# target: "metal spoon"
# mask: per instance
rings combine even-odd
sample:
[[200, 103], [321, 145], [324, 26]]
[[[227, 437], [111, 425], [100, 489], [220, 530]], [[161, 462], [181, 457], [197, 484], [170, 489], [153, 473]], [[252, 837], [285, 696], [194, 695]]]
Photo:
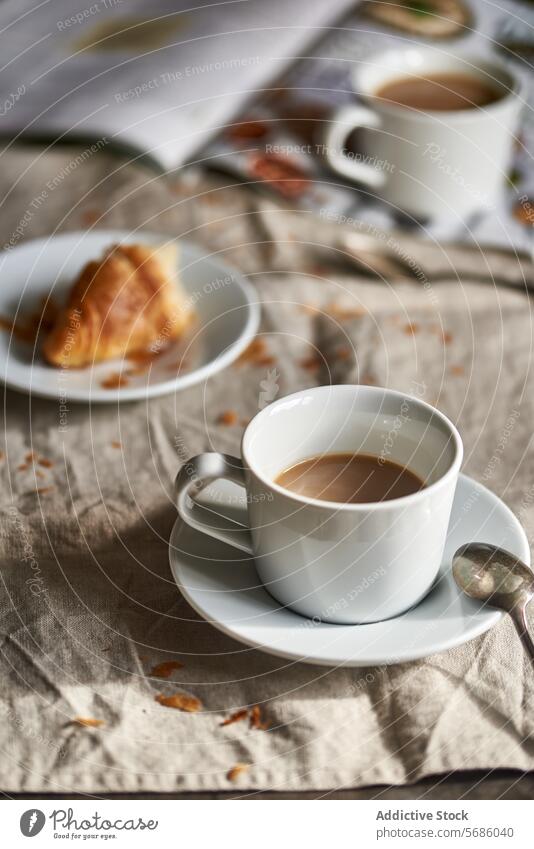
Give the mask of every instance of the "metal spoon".
[[[456, 276], [464, 282], [484, 283], [525, 291], [534, 291], [532, 257], [524, 252], [513, 252], [497, 246], [455, 243], [450, 241], [445, 244], [448, 260], [442, 260], [442, 268], [436, 267], [436, 251], [431, 242], [401, 234], [391, 233], [388, 238], [383, 240], [374, 235], [355, 231], [340, 230], [335, 246], [341, 250], [345, 259], [367, 276], [376, 276], [385, 281], [406, 280], [424, 285], [454, 280]], [[507, 280], [494, 271], [507, 262], [510, 266], [517, 267], [518, 276]], [[478, 261], [479, 271], [474, 271], [474, 264]]]
[[505, 550], [492, 545], [481, 543], [469, 543], [459, 548], [453, 556], [453, 576], [458, 586], [470, 597], [507, 612], [511, 617], [526, 650], [534, 663], [534, 642], [528, 631], [526, 607], [534, 595], [534, 572], [519, 559]]
[[[295, 203], [286, 201], [275, 195], [269, 183], [251, 180], [230, 160], [219, 160], [209, 163], [210, 170], [231, 177], [233, 181], [252, 187], [269, 202], [263, 204], [274, 221], [285, 224], [286, 230], [312, 255], [334, 259], [367, 277], [389, 282], [405, 280], [425, 285], [458, 279], [464, 282], [476, 282], [534, 292], [534, 266], [530, 252], [509, 249], [496, 245], [446, 241], [441, 267], [436, 267], [436, 248], [432, 241], [415, 236], [403, 230], [383, 231], [361, 221], [363, 230], [359, 230], [356, 218], [350, 226], [343, 223], [318, 216], [314, 207], [305, 206], [295, 209]], [[274, 238], [271, 230], [265, 227], [260, 214], [254, 220], [263, 229], [264, 245], [269, 248]], [[502, 267], [513, 270], [506, 278], [502, 276]], [[405, 218], [403, 223], [408, 224], [411, 219]]]

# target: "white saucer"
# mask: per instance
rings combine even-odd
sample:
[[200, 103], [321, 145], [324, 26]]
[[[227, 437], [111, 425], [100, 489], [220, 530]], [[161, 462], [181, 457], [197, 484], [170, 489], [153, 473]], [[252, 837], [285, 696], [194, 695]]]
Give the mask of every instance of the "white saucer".
[[[501, 612], [482, 606], [459, 593], [451, 574], [451, 558], [457, 547], [469, 541], [480, 541], [500, 545], [529, 563], [530, 553], [526, 534], [508, 507], [489, 490], [462, 474], [456, 492], [442, 568], [435, 585], [422, 602], [402, 616], [379, 623], [352, 626], [315, 623], [279, 605], [259, 583], [253, 561], [231, 548], [190, 529], [177, 519], [170, 538], [170, 563], [173, 576], [184, 597], [198, 613], [222, 632], [249, 646], [295, 661], [331, 666], [364, 666], [390, 664], [414, 660], [455, 647], [485, 632], [501, 618]], [[235, 500], [235, 490], [222, 482], [212, 489], [220, 489], [215, 509], [222, 514], [221, 502], [231, 494]], [[215, 521], [210, 510], [211, 524]]]
[[[127, 386], [105, 389], [101, 382], [129, 367], [127, 362], [111, 361], [80, 370], [55, 369], [47, 365], [33, 346], [13, 338], [9, 331], [0, 330], [0, 378], [10, 387], [39, 396], [56, 398], [63, 402], [76, 401], [111, 402], [134, 400], [170, 393], [190, 386], [212, 375], [233, 361], [249, 343], [257, 331], [260, 313], [259, 305], [253, 289], [241, 276], [214, 256], [206, 256], [201, 249], [180, 240], [181, 253], [179, 262], [181, 280], [194, 305], [198, 320], [190, 347], [193, 352], [191, 369], [179, 374], [173, 367], [180, 357], [184, 346], [171, 345], [162, 356], [153, 361], [146, 373], [128, 378]], [[5, 318], [15, 318], [22, 323], [25, 316], [35, 311], [43, 297], [51, 296], [61, 304], [82, 267], [90, 260], [99, 258], [107, 247], [118, 242], [162, 243], [169, 240], [168, 236], [139, 232], [93, 230], [82, 232], [73, 232], [25, 242], [0, 254], [0, 315]]]

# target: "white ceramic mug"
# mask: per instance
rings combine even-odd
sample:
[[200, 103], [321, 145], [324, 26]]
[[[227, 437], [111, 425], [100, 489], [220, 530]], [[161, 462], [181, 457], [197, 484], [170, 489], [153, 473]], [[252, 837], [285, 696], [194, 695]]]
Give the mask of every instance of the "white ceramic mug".
[[[364, 103], [343, 106], [332, 117], [325, 136], [324, 152], [329, 165], [341, 176], [368, 186], [397, 209], [405, 210], [417, 217], [463, 218], [478, 210], [493, 207], [499, 199], [508, 170], [521, 103], [519, 78], [514, 77], [503, 64], [494, 59], [455, 55], [443, 50], [415, 46], [400, 50], [390, 50], [360, 63], [353, 72], [353, 88]], [[400, 78], [425, 76], [442, 73], [475, 76], [500, 91], [503, 96], [486, 106], [463, 110], [424, 112], [389, 103], [376, 97], [376, 93], [387, 83]], [[358, 128], [363, 128], [357, 139], [362, 146], [356, 153], [346, 149], [349, 133]]]
[[[398, 615], [413, 606], [428, 592], [440, 567], [463, 450], [460, 436], [451, 422], [435, 408], [409, 395], [376, 387], [341, 385], [307, 389], [276, 401], [257, 414], [244, 432], [240, 459], [216, 453], [202, 454], [186, 462], [176, 480], [178, 512], [184, 521], [196, 529], [253, 555], [261, 581], [275, 599], [305, 616], [323, 621], [350, 624], [378, 621]], [[409, 468], [427, 484], [417, 493], [391, 500], [364, 504], [327, 502], [292, 493], [274, 482], [281, 471], [306, 458], [336, 452], [365, 453], [387, 458]], [[190, 495], [216, 479], [228, 478], [246, 488], [245, 527], [230, 523], [223, 527], [191, 500]]]

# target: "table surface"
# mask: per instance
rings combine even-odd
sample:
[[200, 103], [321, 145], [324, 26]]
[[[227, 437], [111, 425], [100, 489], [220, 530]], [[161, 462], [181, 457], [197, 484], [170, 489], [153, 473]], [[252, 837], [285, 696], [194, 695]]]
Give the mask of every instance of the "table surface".
[[[487, 799], [532, 800], [534, 796], [534, 773], [521, 773], [502, 770], [473, 774], [460, 772], [423, 780], [411, 785], [399, 786], [377, 786], [354, 789], [286, 793], [265, 791], [148, 794], [79, 795], [75, 793], [67, 794], [73, 798], [110, 798], [141, 799], [146, 798], [183, 800], [192, 799], [208, 800], [289, 799], [314, 800], [316, 799], [361, 800], [482, 800]], [[35, 798], [35, 794], [2, 794], [0, 798], [13, 799]], [[62, 798], [53, 794], [39, 794], [39, 798]]]
[[[57, 229], [75, 229], [94, 226], [133, 227], [144, 204], [142, 194], [149, 185], [150, 200], [146, 207], [151, 211], [142, 220], [147, 229], [174, 232], [176, 225], [173, 214], [189, 195], [198, 178], [181, 173], [180, 178], [156, 178], [142, 168], [130, 166], [106, 152], [89, 158], [68, 173], [68, 184], [49, 192], [42, 205], [34, 202], [45, 190], [49, 175], [61, 173], [67, 163], [76, 157], [77, 148], [45, 152], [37, 148], [16, 148], [4, 155], [5, 166], [0, 177], [0, 192], [4, 200], [3, 241], [20, 231], [20, 239], [47, 234]], [[274, 792], [264, 789], [169, 792], [118, 793], [83, 791], [85, 796], [133, 798], [151, 797], [180, 798], [327, 798], [382, 799], [532, 798], [534, 791], [534, 773], [504, 769], [498, 770], [457, 771], [399, 786], [384, 783], [350, 789]], [[36, 410], [29, 410], [24, 399], [7, 392], [6, 419], [12, 410], [24, 411], [33, 427], [33, 437], [39, 441], [38, 423], [44, 431], [53, 426], [49, 408], [36, 406], [38, 417], [32, 419]], [[219, 228], [210, 242], [216, 247], [228, 238], [234, 238], [236, 259], [246, 265], [245, 253], [235, 238]], [[50, 792], [12, 792], [4, 785], [4, 798], [54, 797]], [[214, 193], [213, 203], [207, 198], [204, 205], [213, 219], [221, 212]], [[166, 533], [170, 514], [165, 513], [165, 521], [156, 521], [158, 533]], [[192, 222], [200, 227], [192, 236], [204, 239], [199, 222]], [[180, 413], [194, 419], [197, 413], [192, 409]], [[60, 794], [75, 797], [77, 788], [73, 784], [72, 792]], [[101, 422], [106, 413], [99, 411], [97, 419]], [[65, 541], [58, 538], [56, 543], [64, 545]], [[81, 415], [75, 412], [73, 422]], [[198, 445], [201, 449], [203, 442], [199, 437]], [[485, 464], [481, 461], [479, 476]], [[521, 655], [516, 653], [514, 664]], [[251, 210], [245, 203], [244, 210]]]

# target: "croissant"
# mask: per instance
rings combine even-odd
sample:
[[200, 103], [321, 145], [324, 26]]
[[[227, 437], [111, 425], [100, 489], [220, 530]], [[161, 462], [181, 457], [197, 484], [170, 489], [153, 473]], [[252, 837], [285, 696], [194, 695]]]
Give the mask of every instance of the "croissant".
[[155, 247], [138, 245], [115, 245], [107, 251], [102, 260], [89, 262], [83, 269], [72, 289], [67, 305], [58, 315], [43, 345], [43, 355], [50, 364], [64, 368], [78, 368], [136, 352], [161, 349], [170, 341], [179, 337], [192, 319], [192, 308], [176, 276], [178, 251], [176, 244]]

